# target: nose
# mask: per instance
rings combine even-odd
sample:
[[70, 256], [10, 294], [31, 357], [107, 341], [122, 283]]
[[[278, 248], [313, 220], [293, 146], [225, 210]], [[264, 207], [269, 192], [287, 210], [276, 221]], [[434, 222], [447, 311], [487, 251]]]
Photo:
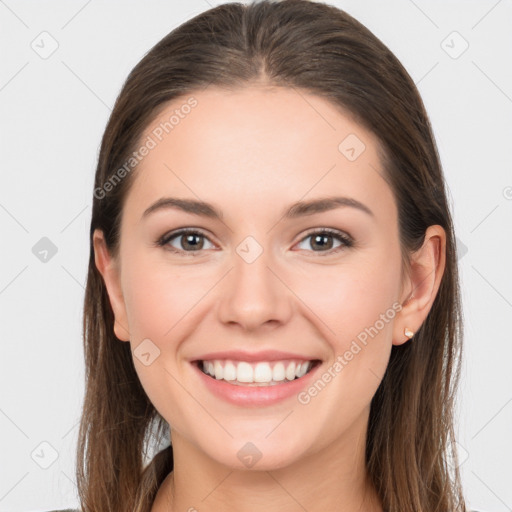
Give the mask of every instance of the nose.
[[233, 259], [233, 267], [226, 277], [222, 280], [222, 286], [219, 290], [219, 303], [218, 312], [219, 320], [225, 324], [235, 324], [248, 331], [253, 331], [263, 327], [276, 327], [287, 322], [292, 314], [293, 306], [293, 293], [286, 285], [285, 279], [281, 276], [264, 251], [257, 259], [250, 263], [235, 253]]

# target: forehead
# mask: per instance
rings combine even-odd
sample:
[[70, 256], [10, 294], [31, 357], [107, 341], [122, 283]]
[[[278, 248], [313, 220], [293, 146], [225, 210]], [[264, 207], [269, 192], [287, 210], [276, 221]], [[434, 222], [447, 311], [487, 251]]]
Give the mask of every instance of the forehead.
[[165, 105], [146, 129], [141, 139], [151, 144], [152, 148], [138, 165], [128, 199], [136, 200], [140, 209], [164, 195], [201, 198], [218, 204], [229, 199], [232, 206], [254, 206], [264, 198], [269, 203], [287, 204], [307, 196], [333, 195], [337, 193], [355, 196], [358, 200], [371, 204], [378, 198], [393, 201], [389, 187], [383, 177], [383, 171], [378, 153], [378, 139], [354, 120], [350, 114], [323, 98], [294, 88], [274, 88], [253, 86], [233, 91], [211, 87], [180, 97]]

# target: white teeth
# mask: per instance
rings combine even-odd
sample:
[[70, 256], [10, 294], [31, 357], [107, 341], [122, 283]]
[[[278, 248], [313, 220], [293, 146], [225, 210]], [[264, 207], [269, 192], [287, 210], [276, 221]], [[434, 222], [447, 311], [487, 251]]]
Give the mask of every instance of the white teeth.
[[287, 366], [285, 376], [286, 374], [286, 379], [291, 380], [295, 379], [295, 363], [291, 363]]
[[305, 375], [312, 366], [312, 361], [299, 361], [259, 362], [256, 364], [242, 361], [220, 360], [203, 361], [202, 364], [203, 371], [218, 380], [235, 381], [232, 383], [268, 383], [271, 385], [285, 380], [290, 381]]
[[302, 364], [299, 366], [297, 368], [295, 373], [296, 377], [300, 378], [300, 377], [304, 376], [310, 367], [311, 366], [308, 362], [308, 364]]
[[245, 382], [247, 383], [254, 382], [254, 372], [252, 367], [249, 363], [243, 362], [239, 362], [237, 368], [237, 380], [240, 382]]
[[275, 364], [275, 365], [272, 372], [272, 377], [274, 381], [283, 381], [285, 378], [285, 367], [283, 363], [279, 362]]
[[215, 361], [214, 364], [214, 370], [215, 378], [219, 380], [222, 379], [223, 379], [223, 368], [220, 362], [219, 361]]
[[265, 363], [257, 363], [254, 372], [254, 382], [270, 382], [272, 379], [273, 373], [271, 368], [269, 364]]
[[236, 380], [237, 374], [237, 370], [234, 364], [229, 361], [225, 364], [224, 369], [224, 374], [223, 378], [226, 380]]

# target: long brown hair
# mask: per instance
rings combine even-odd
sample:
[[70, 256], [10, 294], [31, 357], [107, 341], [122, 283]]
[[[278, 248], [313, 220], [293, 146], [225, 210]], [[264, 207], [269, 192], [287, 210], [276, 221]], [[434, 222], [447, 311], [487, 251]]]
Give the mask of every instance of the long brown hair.
[[211, 84], [226, 88], [245, 87], [257, 82], [275, 86], [291, 87], [321, 96], [342, 109], [377, 136], [382, 146], [382, 163], [398, 207], [400, 242], [406, 267], [410, 253], [422, 246], [427, 226], [440, 224], [446, 231], [446, 265], [438, 293], [429, 314], [412, 341], [393, 347], [387, 370], [371, 404], [366, 449], [367, 471], [386, 511], [445, 512], [466, 510], [456, 461], [454, 423], [454, 409], [460, 370], [463, 333], [455, 239], [439, 156], [427, 113], [413, 80], [390, 50], [362, 24], [336, 7], [305, 0], [226, 4], [210, 9], [179, 26], [157, 43], [131, 71], [118, 97], [103, 136], [96, 173], [90, 233], [90, 255], [84, 309], [84, 340], [86, 387], [77, 452], [77, 482], [83, 512], [149, 512], [160, 484], [173, 468], [172, 446], [151, 455], [168, 426], [143, 391], [135, 370], [129, 343], [121, 343], [113, 333], [114, 317], [103, 280], [95, 265], [92, 237], [95, 229], [102, 229], [112, 255], [118, 254], [119, 228], [124, 199], [137, 169], [125, 167], [149, 123], [169, 101], [185, 97]]

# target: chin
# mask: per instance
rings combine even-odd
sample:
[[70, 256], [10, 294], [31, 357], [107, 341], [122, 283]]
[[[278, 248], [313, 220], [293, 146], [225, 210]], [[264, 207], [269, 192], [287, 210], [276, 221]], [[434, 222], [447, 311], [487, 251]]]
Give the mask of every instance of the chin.
[[301, 456], [301, 448], [305, 445], [297, 440], [292, 444], [284, 445], [282, 440], [276, 435], [273, 441], [263, 438], [251, 440], [242, 440], [238, 437], [229, 441], [228, 445], [218, 446], [218, 452], [211, 453], [211, 445], [209, 450], [211, 458], [231, 469], [235, 470], [266, 471], [282, 469], [297, 462]]

